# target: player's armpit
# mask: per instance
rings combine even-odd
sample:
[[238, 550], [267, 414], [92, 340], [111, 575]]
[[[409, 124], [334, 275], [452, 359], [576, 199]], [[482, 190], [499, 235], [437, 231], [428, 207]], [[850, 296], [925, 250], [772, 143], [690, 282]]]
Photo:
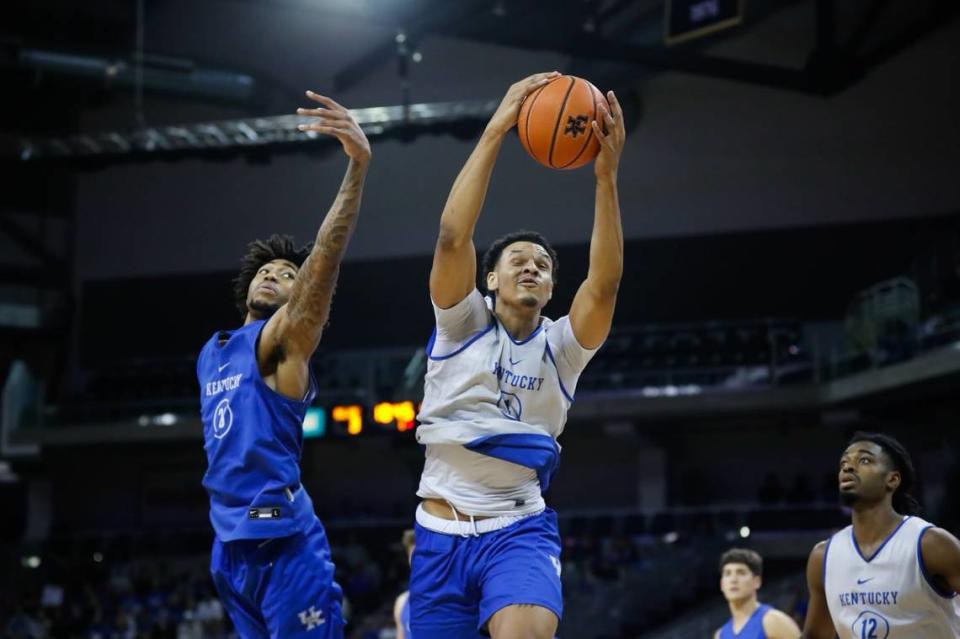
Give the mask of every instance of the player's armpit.
[[814, 548], [809, 556], [806, 573], [809, 597], [809, 603], [801, 639], [834, 639], [837, 634], [830, 616], [824, 589], [824, 557], [826, 550], [827, 542], [820, 542]]
[[259, 371], [266, 384], [276, 392], [286, 397], [300, 401], [305, 397], [310, 384], [309, 357], [295, 354], [291, 355], [282, 341], [282, 337], [288, 321], [286, 304], [268, 320], [261, 331], [257, 344], [257, 359]]
[[944, 595], [960, 592], [960, 540], [944, 529], [932, 527], [925, 530], [921, 542], [921, 553], [926, 572], [937, 588]]

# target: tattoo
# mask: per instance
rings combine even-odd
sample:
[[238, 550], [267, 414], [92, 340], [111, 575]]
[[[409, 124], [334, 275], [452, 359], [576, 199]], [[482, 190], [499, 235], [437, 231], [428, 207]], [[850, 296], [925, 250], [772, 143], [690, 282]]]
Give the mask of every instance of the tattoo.
[[319, 335], [327, 322], [332, 299], [336, 286], [341, 261], [355, 226], [360, 206], [366, 167], [351, 160], [337, 196], [320, 227], [311, 253], [301, 268], [288, 303], [288, 316], [298, 333], [305, 331], [315, 340], [319, 339]]

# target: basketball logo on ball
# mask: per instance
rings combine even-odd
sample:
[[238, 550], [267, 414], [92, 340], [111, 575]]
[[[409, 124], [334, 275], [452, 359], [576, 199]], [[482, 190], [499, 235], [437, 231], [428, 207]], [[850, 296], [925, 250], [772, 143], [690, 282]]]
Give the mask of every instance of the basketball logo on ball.
[[518, 135], [525, 150], [538, 162], [548, 167], [558, 169], [573, 169], [583, 166], [595, 158], [599, 152], [599, 142], [593, 132], [592, 122], [598, 119], [600, 106], [609, 109], [605, 97], [595, 86], [585, 79], [573, 76], [559, 76], [528, 96], [521, 106], [518, 118]]

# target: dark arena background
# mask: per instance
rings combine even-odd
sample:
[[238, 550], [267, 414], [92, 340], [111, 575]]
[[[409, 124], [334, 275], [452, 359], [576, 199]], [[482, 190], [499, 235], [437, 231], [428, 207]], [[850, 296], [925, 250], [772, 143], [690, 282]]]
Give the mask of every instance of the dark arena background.
[[[0, 634], [9, 637], [236, 637], [210, 580], [210, 528], [195, 364], [198, 350], [214, 331], [240, 325], [230, 288], [248, 241], [277, 232], [312, 241], [346, 166], [339, 143], [296, 131], [305, 88], [331, 96], [354, 111], [374, 149], [359, 221], [342, 268], [330, 322], [312, 364], [321, 389], [304, 422], [303, 481], [328, 532], [352, 639], [393, 639], [393, 605], [409, 574], [400, 534], [412, 525], [423, 452], [414, 439], [432, 317], [427, 282], [441, 211], [451, 184], [509, 84], [533, 72], [556, 69], [618, 92], [628, 128], [619, 174], [626, 261], [612, 334], [582, 376], [564, 433], [562, 466], [545, 499], [560, 515], [565, 613], [557, 634], [564, 639], [707, 639], [730, 615], [719, 587], [718, 556], [733, 545], [755, 549], [766, 559], [761, 597], [802, 623], [808, 601], [804, 569], [811, 547], [851, 521], [837, 497], [837, 462], [852, 432], [865, 428], [895, 435], [914, 456], [923, 517], [956, 534], [960, 531], [960, 7], [951, 0], [705, 0], [36, 0], [6, 4], [0, 30], [2, 188], [0, 192]], [[593, 170], [555, 171], [534, 163], [512, 134], [504, 143], [475, 237], [478, 250], [507, 230], [539, 229], [557, 246], [563, 268], [546, 316], [564, 315], [586, 270], [593, 211]]]

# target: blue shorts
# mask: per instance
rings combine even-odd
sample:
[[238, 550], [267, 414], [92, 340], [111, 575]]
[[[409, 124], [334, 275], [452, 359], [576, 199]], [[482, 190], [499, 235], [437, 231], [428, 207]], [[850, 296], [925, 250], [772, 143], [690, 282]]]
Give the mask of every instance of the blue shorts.
[[562, 597], [560, 577], [560, 541], [555, 511], [548, 509], [542, 513], [524, 518], [501, 529], [468, 537], [434, 532], [418, 524], [415, 528], [416, 546], [412, 558], [409, 601], [412, 635], [418, 639], [474, 639], [485, 636], [485, 628], [491, 617], [502, 608], [515, 604], [539, 605], [554, 612], [559, 620], [562, 615]]
[[321, 522], [317, 518], [306, 531], [290, 536], [267, 540], [260, 539], [225, 542], [215, 539], [211, 559], [211, 573], [222, 603], [241, 639], [288, 637], [301, 637], [313, 639], [343, 639], [344, 623], [341, 610], [342, 590], [334, 580], [334, 566], [330, 559], [330, 550]]

